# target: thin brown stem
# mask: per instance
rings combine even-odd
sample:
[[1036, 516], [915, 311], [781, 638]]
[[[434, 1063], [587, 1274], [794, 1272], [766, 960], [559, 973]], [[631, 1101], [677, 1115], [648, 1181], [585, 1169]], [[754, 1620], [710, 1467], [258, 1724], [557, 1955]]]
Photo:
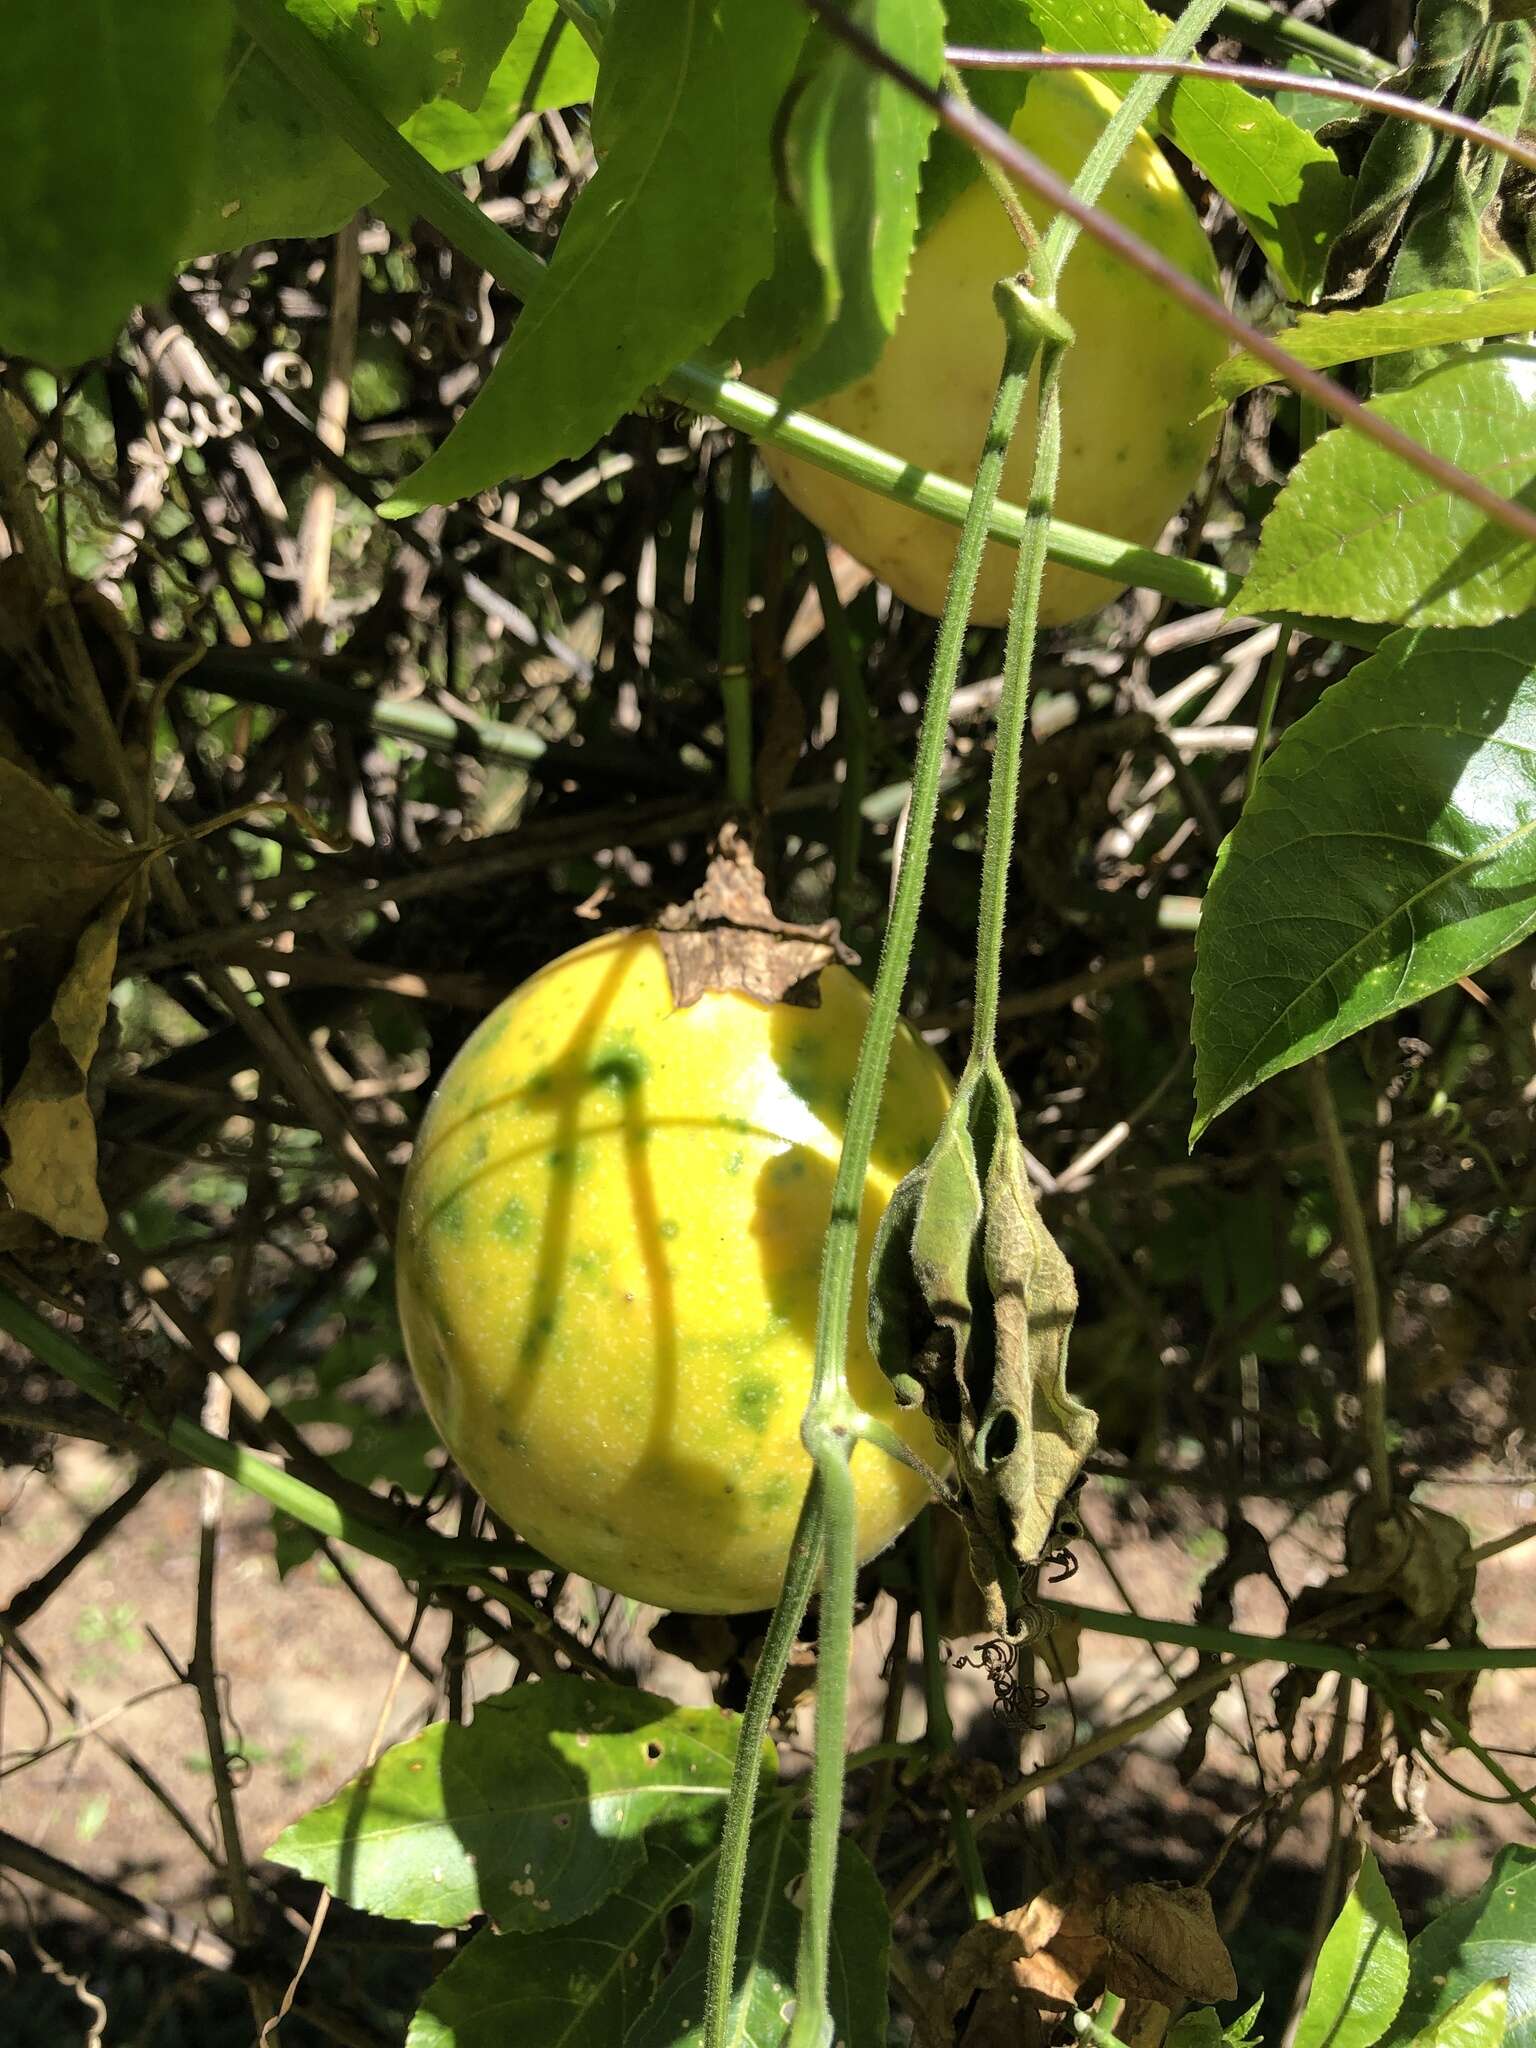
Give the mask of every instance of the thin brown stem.
[[1497, 152], [1530, 169], [1536, 170], [1536, 147], [1520, 136], [1507, 136], [1465, 116], [1383, 89], [1279, 68], [1223, 61], [1162, 59], [1155, 56], [1097, 52], [1054, 53], [953, 46], [945, 50], [948, 63], [959, 70], [1023, 71], [1076, 70], [1091, 72], [1126, 73], [1222, 80], [1257, 90], [1299, 92], [1344, 101], [1425, 125]]

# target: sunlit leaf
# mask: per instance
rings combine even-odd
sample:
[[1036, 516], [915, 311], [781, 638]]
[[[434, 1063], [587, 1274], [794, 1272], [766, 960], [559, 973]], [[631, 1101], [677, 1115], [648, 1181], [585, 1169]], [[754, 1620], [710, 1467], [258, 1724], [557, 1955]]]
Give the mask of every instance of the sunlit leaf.
[[1372, 2048], [1390, 2026], [1401, 2006], [1408, 1977], [1408, 1952], [1399, 1915], [1373, 1854], [1367, 1847], [1351, 1891], [1325, 1941], [1316, 1966], [1306, 2005], [1294, 2035], [1295, 2048]]

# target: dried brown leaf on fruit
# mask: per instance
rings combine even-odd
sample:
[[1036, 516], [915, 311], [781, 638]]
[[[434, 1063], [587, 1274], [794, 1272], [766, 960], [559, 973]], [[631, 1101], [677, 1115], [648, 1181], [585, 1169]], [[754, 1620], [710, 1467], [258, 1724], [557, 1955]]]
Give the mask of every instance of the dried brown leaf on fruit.
[[903, 1403], [920, 1405], [955, 1462], [960, 1515], [989, 1630], [1015, 1643], [1042, 1634], [1046, 1618], [1034, 1599], [1041, 1562], [1076, 1531], [1073, 1498], [1096, 1433], [1096, 1417], [1066, 1387], [1067, 1352], [1077, 1296], [1072, 1270], [1043, 1222], [1031, 1191], [1010, 1097], [997, 1061], [990, 1057], [965, 1073], [930, 1157], [898, 1186], [879, 1227], [870, 1268], [869, 1333], [874, 1354]]
[[719, 833], [704, 881], [687, 904], [669, 906], [658, 920], [657, 935], [664, 954], [673, 995], [679, 1007], [688, 1007], [709, 991], [740, 992], [760, 1001], [816, 1008], [820, 999], [816, 976], [834, 961], [852, 965], [858, 958], [842, 942], [835, 918], [810, 927], [780, 919], [774, 912], [747, 839], [729, 822]]
[[1128, 1998], [1150, 1999], [1171, 2007], [1189, 1999], [1208, 2005], [1236, 1997], [1238, 1985], [1230, 1958], [1216, 1925], [1209, 1894], [1203, 1887], [1166, 1887], [1150, 1883], [1135, 1883], [1119, 1889], [1104, 1903], [1103, 1930], [1112, 1951], [1105, 1969], [1106, 1986]]

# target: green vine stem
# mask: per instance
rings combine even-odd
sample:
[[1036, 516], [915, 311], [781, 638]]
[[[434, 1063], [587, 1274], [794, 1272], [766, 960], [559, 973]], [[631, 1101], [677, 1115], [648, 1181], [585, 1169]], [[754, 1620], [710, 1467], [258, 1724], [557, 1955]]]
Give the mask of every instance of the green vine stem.
[[752, 718], [749, 661], [750, 636], [748, 614], [751, 580], [752, 502], [752, 448], [749, 440], [738, 434], [732, 446], [726, 495], [721, 589], [720, 658], [719, 675], [725, 722], [728, 793], [732, 807], [743, 814], [751, 807], [753, 796]]
[[[723, 2042], [729, 2017], [744, 1886], [763, 1747], [775, 1698], [813, 1588], [821, 1550], [821, 1501], [814, 1473], [793, 1536], [784, 1584], [767, 1631], [740, 1728], [722, 1834], [710, 1929], [703, 2033], [705, 2043]], [[758, 1681], [765, 1671], [776, 1673], [771, 1684]]]
[[1264, 0], [1225, 0], [1218, 21], [1223, 32], [1256, 48], [1275, 52], [1283, 57], [1293, 54], [1311, 57], [1325, 69], [1369, 83], [1392, 75], [1393, 64], [1313, 23], [1307, 22]]
[[948, 717], [993, 503], [1039, 344], [1038, 329], [1023, 321], [1006, 322], [1003, 367], [940, 622], [919, 744], [898, 877], [844, 1128], [821, 1264], [813, 1388], [801, 1434], [819, 1475], [826, 1560], [822, 1596], [811, 1843], [791, 2048], [821, 2048], [828, 2034], [827, 1983], [832, 1898], [841, 1815], [855, 1559], [854, 1495], [850, 1467], [860, 1418], [847, 1390], [844, 1367], [856, 1262], [860, 1205], [918, 920], [937, 811]]

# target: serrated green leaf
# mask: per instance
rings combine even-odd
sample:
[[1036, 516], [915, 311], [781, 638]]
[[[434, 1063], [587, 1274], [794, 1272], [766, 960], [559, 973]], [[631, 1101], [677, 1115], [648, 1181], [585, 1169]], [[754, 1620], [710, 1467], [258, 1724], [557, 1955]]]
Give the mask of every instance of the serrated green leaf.
[[1507, 1981], [1507, 2022], [1503, 2048], [1536, 2048], [1536, 1849], [1512, 1844], [1501, 1852], [1490, 1878], [1475, 1896], [1438, 1917], [1417, 1936], [1411, 1947], [1408, 1991], [1385, 2048], [1401, 2048], [1473, 1991], [1496, 1977]]
[[714, 335], [771, 266], [773, 250], [772, 122], [806, 29], [804, 12], [779, 0], [618, 0], [605, 40], [593, 112], [593, 137], [601, 165], [571, 209], [551, 263], [481, 392], [439, 450], [394, 493], [385, 510], [399, 517], [584, 453], [675, 364]]
[[1194, 990], [1197, 1113], [1191, 1141], [1221, 1112], [1262, 1081], [1479, 968], [1536, 929], [1536, 616], [1477, 631], [1422, 630], [1394, 634], [1286, 732], [1219, 857], [1199, 925]]
[[1446, 2012], [1420, 2031], [1414, 2038], [1414, 2048], [1499, 2048], [1505, 2037], [1508, 2012], [1508, 1990], [1505, 1980], [1496, 1979], [1470, 1990]]
[[1372, 1852], [1367, 1848], [1350, 1894], [1322, 1946], [1305, 2007], [1294, 2035], [1294, 2048], [1371, 2048], [1392, 2023], [1402, 2003], [1408, 1976], [1408, 1951], [1399, 1915]]
[[[1265, 522], [1253, 566], [1233, 605], [1237, 611], [1281, 611], [1375, 623], [1465, 626], [1489, 624], [1536, 606], [1536, 549], [1402, 460], [1346, 426], [1323, 435], [1296, 466]], [[1431, 371], [1410, 389], [1371, 400], [1369, 409], [1510, 498], [1536, 507], [1536, 349], [1492, 346]]]
[[597, 58], [555, 0], [529, 0], [515, 33], [492, 75], [483, 99], [474, 107], [459, 106], [449, 99], [436, 99], [423, 106], [403, 124], [402, 133], [438, 170], [450, 171], [482, 159], [498, 149], [518, 119], [526, 113], [575, 105], [592, 99], [597, 75]]
[[606, 1900], [600, 1911], [571, 1926], [540, 1933], [481, 1933], [434, 1983], [412, 2021], [405, 2048], [504, 2048], [512, 2040], [531, 2048], [615, 2048], [652, 1999], [665, 1948], [668, 1916], [687, 1903], [714, 1871], [713, 1853], [703, 1865], [659, 1841], [651, 1842], [644, 1860]]
[[[1152, 125], [1190, 158], [1240, 216], [1293, 298], [1310, 299], [1320, 284], [1329, 246], [1350, 212], [1350, 186], [1332, 152], [1273, 105], [1224, 80], [1179, 79], [1166, 92]], [[1172, 24], [1142, 0], [1026, 0], [1040, 40], [1055, 51], [1103, 51], [1139, 55], [1155, 53]], [[1111, 89], [1123, 90], [1123, 78], [1105, 78]]]
[[[1295, 324], [1275, 336], [1292, 355], [1313, 368], [1326, 368], [1426, 346], [1530, 332], [1536, 325], [1536, 278], [1525, 278], [1484, 291], [1441, 290], [1416, 293], [1362, 310], [1346, 309], [1324, 314], [1303, 313]], [[1276, 379], [1272, 368], [1247, 352], [1238, 352], [1219, 366], [1211, 381], [1219, 400], [1226, 402]]]
[[151, 25], [139, 11], [108, 0], [56, 0], [7, 10], [4, 32], [7, 79], [4, 173], [0, 181], [0, 349], [63, 366], [106, 351], [131, 308], [163, 291], [181, 252], [189, 209], [188, 194], [207, 156], [232, 19], [225, 0], [162, 0]]
[[326, 1885], [350, 1905], [388, 1917], [456, 1927], [484, 1911], [504, 1930], [554, 1928], [586, 1915], [641, 1864], [646, 1829], [663, 1824], [707, 1842], [729, 1785], [738, 1723], [721, 1711], [684, 1709], [626, 1688], [560, 1676], [481, 1701], [468, 1727], [440, 1723], [386, 1752], [373, 1767], [285, 1831], [267, 1854]]
[[[787, 2036], [785, 2007], [793, 2000], [801, 1917], [797, 1898], [806, 1865], [806, 1829], [782, 1806], [766, 1815], [755, 1830], [743, 1893], [735, 1979], [723, 2035], [732, 2048], [780, 2048]], [[839, 1850], [829, 1972], [829, 2001], [842, 2048], [883, 2048], [887, 2038], [887, 1962], [890, 1933], [889, 1912], [878, 1879], [855, 1844], [844, 1839]], [[701, 2048], [712, 1897], [702, 1884], [687, 1941], [656, 1999], [625, 2039], [625, 2048]]]
[[[784, 388], [786, 405], [809, 406], [874, 368], [899, 317], [916, 232], [921, 171], [935, 123], [934, 112], [848, 47], [823, 34], [820, 58], [792, 108], [786, 148], [789, 179], [821, 278], [822, 300], [817, 324]], [[931, 85], [942, 71], [945, 28], [942, 0], [856, 0], [850, 15], [879, 45]]]
[[[180, 254], [195, 255], [232, 249], [266, 238], [306, 237], [332, 233], [381, 191], [384, 182], [327, 124], [248, 37], [237, 33], [231, 44], [225, 86], [213, 120], [214, 147], [192, 189], [190, 213], [184, 210]], [[331, 59], [355, 89], [391, 122], [402, 122], [426, 102], [446, 98], [474, 107], [485, 97], [491, 74], [517, 29], [528, 0], [286, 0], [287, 10], [324, 44]]]

